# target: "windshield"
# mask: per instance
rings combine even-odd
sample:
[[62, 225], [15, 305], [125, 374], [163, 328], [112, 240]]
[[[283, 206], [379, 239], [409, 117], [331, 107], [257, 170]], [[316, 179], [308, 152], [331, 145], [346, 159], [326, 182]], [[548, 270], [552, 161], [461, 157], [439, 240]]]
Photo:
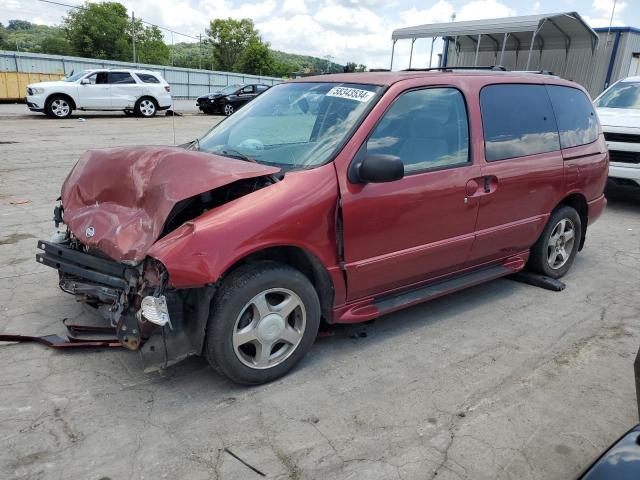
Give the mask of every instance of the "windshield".
[[596, 106], [602, 108], [615, 108], [636, 109], [640, 109], [640, 82], [626, 82], [622, 81], [614, 85], [601, 96], [596, 102]]
[[287, 83], [274, 86], [215, 127], [199, 141], [199, 150], [276, 166], [286, 169], [301, 168], [312, 168], [328, 162], [376, 99], [381, 87], [372, 85], [328, 83]]
[[83, 71], [62, 79], [63, 81], [68, 82], [74, 82], [78, 80], [86, 74], [89, 72], [87, 71]]

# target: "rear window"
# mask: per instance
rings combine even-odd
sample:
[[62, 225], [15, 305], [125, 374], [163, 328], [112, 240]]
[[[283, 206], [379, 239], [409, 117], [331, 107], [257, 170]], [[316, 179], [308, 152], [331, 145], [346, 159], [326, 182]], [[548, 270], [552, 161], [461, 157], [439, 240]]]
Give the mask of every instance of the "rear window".
[[567, 148], [587, 144], [595, 141], [598, 136], [598, 127], [597, 118], [592, 103], [584, 93], [580, 90], [575, 88], [553, 85], [548, 85], [547, 87], [555, 114], [560, 136], [560, 143], [562, 148]]
[[480, 99], [485, 145], [485, 157], [487, 161], [492, 161], [526, 156], [559, 150], [560, 146], [558, 131], [554, 114], [548, 94], [544, 85], [512, 84], [488, 85], [481, 90]]
[[144, 83], [153, 83], [157, 84], [161, 81], [155, 76], [151, 74], [141, 73], [136, 73], [137, 77]]

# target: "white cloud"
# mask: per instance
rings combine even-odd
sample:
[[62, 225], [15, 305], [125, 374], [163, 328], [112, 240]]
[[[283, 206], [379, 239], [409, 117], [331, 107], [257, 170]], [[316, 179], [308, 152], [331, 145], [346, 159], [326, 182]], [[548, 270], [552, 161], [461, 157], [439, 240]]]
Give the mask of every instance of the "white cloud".
[[[614, 4], [614, 0], [593, 0], [592, 9], [598, 13], [596, 14], [610, 17], [613, 9]], [[615, 6], [615, 12], [620, 13], [627, 6], [626, 2], [618, 1]]]
[[308, 10], [304, 0], [284, 0], [283, 5], [281, 9], [283, 13], [294, 14], [304, 14], [308, 13]]
[[474, 0], [462, 6], [459, 12], [456, 12], [457, 15], [456, 20], [461, 21], [482, 19], [507, 17], [517, 15], [515, 10], [500, 2], [495, 0]]
[[342, 6], [332, 0], [328, 0], [314, 15], [315, 20], [322, 25], [333, 28], [333, 30], [352, 34], [359, 31], [368, 32], [377, 32], [382, 35], [385, 27], [381, 18], [369, 9], [361, 7], [354, 8]]
[[450, 3], [445, 0], [440, 0], [429, 8], [418, 10], [413, 6], [408, 10], [400, 12], [400, 16], [407, 26], [424, 24], [450, 22], [454, 8]]

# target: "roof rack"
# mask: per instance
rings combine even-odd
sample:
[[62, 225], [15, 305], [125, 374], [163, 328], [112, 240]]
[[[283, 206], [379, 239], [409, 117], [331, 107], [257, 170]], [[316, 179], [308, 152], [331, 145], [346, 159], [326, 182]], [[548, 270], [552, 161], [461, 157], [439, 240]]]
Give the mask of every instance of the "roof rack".
[[454, 66], [440, 67], [418, 68], [413, 68], [402, 70], [405, 71], [443, 71], [466, 70], [478, 70], [501, 71], [507, 71], [506, 67], [497, 65], [492, 66]]
[[[476, 70], [505, 72], [510, 71], [506, 67], [499, 65], [492, 66], [453, 66], [441, 67], [419, 68], [413, 68], [402, 70], [407, 72], [416, 71], [444, 71], [442, 72], [459, 70], [464, 71], [471, 71]], [[539, 74], [556, 76], [553, 72], [548, 70], [514, 70], [510, 72], [520, 73]]]

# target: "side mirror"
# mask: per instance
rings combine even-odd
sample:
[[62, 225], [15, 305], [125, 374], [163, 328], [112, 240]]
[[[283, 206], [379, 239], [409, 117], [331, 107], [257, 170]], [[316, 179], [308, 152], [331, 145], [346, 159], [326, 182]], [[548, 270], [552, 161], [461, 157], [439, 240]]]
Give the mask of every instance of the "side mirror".
[[399, 157], [393, 155], [379, 154], [372, 154], [364, 157], [362, 161], [355, 164], [351, 170], [350, 180], [355, 183], [382, 183], [395, 181], [404, 178], [404, 165]]
[[82, 85], [87, 85], [91, 84], [91, 81], [89, 79], [85, 78], [80, 81], [81, 86]]

